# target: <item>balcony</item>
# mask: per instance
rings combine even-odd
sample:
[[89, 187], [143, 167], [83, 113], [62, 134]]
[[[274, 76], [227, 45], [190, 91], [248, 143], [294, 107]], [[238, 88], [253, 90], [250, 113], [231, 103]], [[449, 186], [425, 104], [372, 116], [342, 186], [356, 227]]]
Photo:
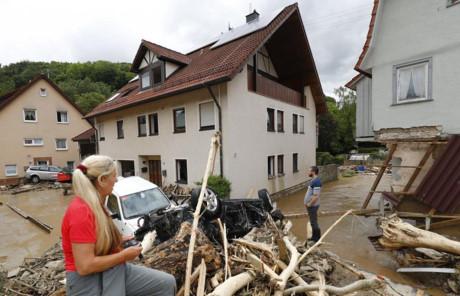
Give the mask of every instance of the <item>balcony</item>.
[[254, 88], [254, 83], [253, 68], [250, 66], [248, 66], [248, 90], [264, 96], [297, 106], [305, 107], [305, 100], [303, 94], [288, 87], [268, 77], [269, 75], [257, 73], [256, 84], [256, 91]]

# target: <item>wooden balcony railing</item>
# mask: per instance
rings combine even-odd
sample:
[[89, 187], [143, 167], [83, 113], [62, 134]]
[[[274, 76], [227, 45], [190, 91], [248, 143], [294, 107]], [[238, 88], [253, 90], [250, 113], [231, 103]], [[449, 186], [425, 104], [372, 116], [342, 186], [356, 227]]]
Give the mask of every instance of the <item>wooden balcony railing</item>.
[[254, 86], [254, 80], [253, 71], [252, 67], [248, 67], [248, 90], [255, 92], [258, 94], [298, 106], [305, 107], [305, 100], [303, 94], [290, 88], [283, 85], [271, 79], [260, 74], [257, 74], [256, 89], [255, 91]]

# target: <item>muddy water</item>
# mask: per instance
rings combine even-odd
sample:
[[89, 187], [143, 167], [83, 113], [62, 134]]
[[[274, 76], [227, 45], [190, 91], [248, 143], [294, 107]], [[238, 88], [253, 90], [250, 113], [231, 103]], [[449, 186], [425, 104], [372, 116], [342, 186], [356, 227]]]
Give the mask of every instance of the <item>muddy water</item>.
[[[25, 257], [41, 256], [43, 252], [55, 243], [59, 241], [61, 220], [67, 206], [71, 199], [71, 196], [63, 196], [62, 190], [50, 189], [52, 190], [34, 191], [13, 195], [0, 194], [0, 199], [4, 204], [0, 209], [0, 264], [2, 263], [8, 271], [20, 265]], [[23, 218], [6, 206], [6, 202], [14, 205], [29, 214], [54, 227], [51, 233], [46, 232], [29, 221]]]
[[[372, 273], [383, 275], [396, 282], [416, 286], [419, 285], [407, 275], [401, 274], [395, 271], [398, 265], [392, 255], [388, 252], [376, 251], [368, 239], [368, 236], [376, 235], [377, 233], [375, 218], [367, 218], [355, 216], [351, 216], [346, 218], [339, 224], [334, 229], [325, 240], [324, 248], [329, 250], [337, 254], [344, 259], [349, 260], [355, 263], [361, 268]], [[361, 208], [363, 201], [375, 179], [374, 175], [361, 175], [349, 178], [345, 178], [325, 184], [320, 195], [320, 211], [336, 211]], [[285, 213], [296, 213], [304, 211], [303, 200], [306, 190], [304, 190], [283, 198], [277, 201], [278, 207]], [[306, 218], [292, 220], [293, 224], [293, 231], [300, 239], [305, 240], [306, 236]], [[339, 216], [331, 217], [319, 217], [319, 223], [323, 232], [339, 218]], [[389, 190], [389, 185], [390, 177], [384, 176], [379, 185], [379, 190]], [[367, 208], [378, 208], [378, 198], [375, 196]], [[444, 295], [442, 292], [430, 290], [431, 295]]]

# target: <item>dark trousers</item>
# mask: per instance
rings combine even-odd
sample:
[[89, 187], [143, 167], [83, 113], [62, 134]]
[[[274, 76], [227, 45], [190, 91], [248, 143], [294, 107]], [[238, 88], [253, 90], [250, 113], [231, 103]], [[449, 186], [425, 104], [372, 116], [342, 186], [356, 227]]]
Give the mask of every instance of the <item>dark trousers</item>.
[[316, 242], [320, 239], [321, 235], [321, 233], [318, 222], [318, 217], [317, 213], [319, 208], [319, 205], [315, 206], [309, 207], [307, 207], [308, 214], [309, 216], [310, 222], [312, 229], [312, 235], [311, 240], [315, 241]]

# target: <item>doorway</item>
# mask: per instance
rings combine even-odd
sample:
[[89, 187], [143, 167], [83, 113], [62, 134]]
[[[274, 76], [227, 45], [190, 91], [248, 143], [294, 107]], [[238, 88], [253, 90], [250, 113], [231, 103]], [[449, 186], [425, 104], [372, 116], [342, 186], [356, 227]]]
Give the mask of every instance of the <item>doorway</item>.
[[162, 186], [162, 182], [161, 165], [161, 160], [148, 160], [149, 172], [149, 180], [153, 183], [160, 187]]

